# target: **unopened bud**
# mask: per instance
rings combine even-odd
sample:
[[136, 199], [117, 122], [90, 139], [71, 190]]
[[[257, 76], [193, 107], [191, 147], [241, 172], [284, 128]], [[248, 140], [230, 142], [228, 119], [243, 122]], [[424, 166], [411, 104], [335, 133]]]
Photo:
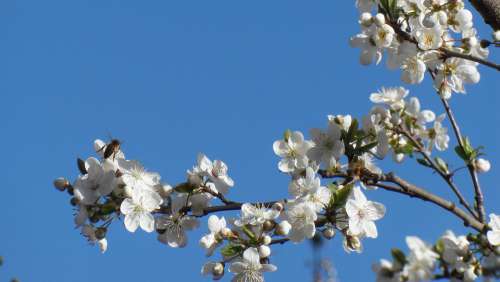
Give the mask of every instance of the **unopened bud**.
[[336, 233], [334, 228], [329, 227], [329, 228], [324, 229], [322, 233], [323, 233], [323, 236], [327, 239], [332, 239], [335, 235]]
[[101, 252], [101, 253], [105, 253], [107, 249], [108, 245], [108, 243], [106, 238], [102, 238], [104, 239], [99, 240], [98, 243], [99, 248]]
[[268, 245], [272, 242], [272, 238], [268, 235], [266, 235], [262, 237], [262, 242], [264, 245]]
[[107, 229], [104, 227], [100, 227], [95, 230], [95, 235], [98, 240], [104, 239], [106, 237]]
[[276, 225], [276, 223], [275, 222], [270, 220], [266, 220], [263, 224], [263, 230], [266, 231], [271, 231]]
[[271, 251], [270, 247], [269, 247], [265, 245], [260, 245], [258, 249], [259, 255], [261, 258], [266, 258], [270, 256], [271, 255]]
[[224, 273], [224, 265], [221, 263], [216, 263], [213, 267], [212, 273], [214, 277], [219, 277], [223, 275]]
[[168, 197], [173, 191], [173, 187], [167, 184], [161, 184], [156, 186], [155, 185], [156, 190], [161, 197], [164, 198]]
[[496, 41], [500, 41], [500, 30], [496, 30], [493, 34], [493, 40]]
[[381, 26], [385, 24], [385, 16], [383, 14], [379, 13], [374, 17], [374, 22], [377, 26]]
[[287, 221], [283, 221], [279, 223], [275, 231], [276, 235], [285, 236], [290, 232], [291, 226], [289, 222]]
[[63, 191], [70, 186], [70, 185], [69, 181], [66, 178], [62, 177], [58, 177], [60, 178], [56, 178], [53, 183], [56, 189], [60, 190], [58, 191]]
[[474, 163], [474, 166], [477, 172], [481, 173], [485, 173], [489, 171], [491, 167], [491, 165], [489, 161], [485, 159], [481, 158], [477, 159], [476, 159]]
[[372, 23], [372, 17], [371, 13], [365, 12], [361, 14], [360, 17], [359, 23], [363, 26], [367, 27], [371, 25]]

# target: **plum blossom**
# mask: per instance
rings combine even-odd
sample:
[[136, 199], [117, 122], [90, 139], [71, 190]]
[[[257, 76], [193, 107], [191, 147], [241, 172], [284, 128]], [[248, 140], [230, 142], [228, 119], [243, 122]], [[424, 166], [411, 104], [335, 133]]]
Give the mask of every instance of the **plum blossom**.
[[152, 191], [156, 191], [156, 186], [160, 185], [160, 176], [158, 173], [150, 172], [146, 171], [144, 167], [137, 161], [131, 160], [118, 159], [119, 170], [122, 175], [121, 179], [126, 186], [125, 188], [128, 193], [132, 193], [131, 191], [139, 189], [146, 189]]
[[234, 186], [234, 182], [232, 178], [228, 176], [227, 171], [228, 173], [228, 168], [226, 164], [222, 161], [218, 160], [212, 161], [204, 154], [200, 153], [198, 156], [198, 167], [199, 171], [203, 173], [203, 175], [207, 176], [212, 183], [214, 183], [216, 190], [224, 195], [228, 192], [229, 188]]
[[376, 238], [378, 235], [376, 226], [374, 221], [381, 219], [385, 214], [385, 208], [382, 204], [370, 201], [367, 200], [359, 187], [354, 187], [345, 206], [346, 212], [349, 218], [349, 229], [354, 236], [365, 236], [371, 238]]
[[159, 231], [158, 240], [163, 243], [168, 245], [173, 248], [182, 248], [186, 246], [188, 241], [186, 231], [189, 231], [195, 229], [199, 226], [199, 222], [194, 216], [183, 215], [176, 212], [172, 214], [162, 216], [157, 219], [156, 228]]
[[445, 119], [446, 115], [442, 114], [442, 115], [438, 116], [434, 122], [434, 127], [429, 130], [430, 146], [429, 151], [432, 149], [433, 145], [440, 151], [443, 151], [447, 149], [450, 138], [447, 132], [447, 128], [443, 127], [441, 122]]
[[292, 227], [290, 232], [288, 235], [292, 242], [300, 242], [307, 238], [309, 239], [313, 237], [316, 231], [315, 222], [317, 215], [314, 206], [309, 203], [305, 202], [289, 204], [287, 209], [285, 213], [285, 219]]
[[493, 214], [493, 213], [489, 215], [490, 220], [488, 224], [488, 226], [492, 229], [487, 232], [487, 238], [490, 244], [494, 246], [500, 246], [500, 216]]
[[437, 73], [435, 77], [434, 84], [436, 88], [444, 99], [450, 99], [452, 92], [461, 93], [465, 93], [464, 83], [478, 83], [480, 79], [480, 75], [477, 69], [477, 63], [462, 59], [453, 57], [445, 60], [445, 61], [437, 66]]
[[302, 133], [298, 131], [294, 131], [289, 134], [285, 134], [284, 140], [278, 140], [273, 143], [273, 149], [276, 155], [282, 158], [278, 165], [279, 170], [285, 173], [292, 173], [298, 169], [303, 169], [307, 167], [309, 162], [308, 158], [306, 154], [311, 147], [311, 143], [309, 141], [305, 141]]
[[413, 236], [406, 236], [406, 242], [410, 250], [410, 253], [407, 258], [408, 262], [404, 265], [403, 273], [408, 277], [408, 281], [414, 282], [419, 281], [423, 281], [430, 280], [432, 276], [435, 267], [436, 261], [439, 255], [433, 251], [431, 247], [417, 237]]
[[229, 271], [235, 274], [234, 278], [230, 281], [235, 282], [263, 282], [264, 280], [262, 273], [265, 272], [273, 272], [277, 270], [277, 267], [271, 264], [261, 264], [260, 259], [259, 253], [257, 249], [252, 247], [247, 249], [243, 253], [243, 257], [242, 261], [235, 262], [231, 264]]
[[221, 242], [221, 234], [226, 228], [226, 222], [225, 217], [219, 218], [215, 215], [211, 215], [208, 220], [208, 226], [210, 233], [204, 236], [200, 240], [200, 245], [207, 250], [206, 255], [211, 256], [216, 248]]
[[134, 189], [132, 192], [131, 198], [127, 198], [121, 203], [120, 210], [125, 217], [124, 223], [126, 228], [129, 232], [135, 232], [139, 225], [145, 232], [150, 232], [154, 231], [154, 218], [151, 212], [159, 208], [163, 201], [161, 197], [156, 192], [148, 190]]
[[75, 195], [83, 204], [90, 205], [95, 203], [101, 196], [105, 196], [111, 193], [117, 185], [114, 169], [112, 164], [109, 160], [105, 160], [101, 163], [96, 158], [90, 157], [85, 162], [85, 166], [87, 174], [79, 176], [79, 177], [75, 182], [73, 186]]
[[340, 158], [344, 152], [344, 145], [341, 139], [341, 129], [338, 124], [329, 122], [326, 130], [324, 131], [320, 129], [314, 128], [310, 130], [310, 134], [312, 138], [313, 145], [307, 154], [310, 160], [315, 161], [317, 165], [323, 164], [327, 167], [333, 167], [337, 162]]
[[266, 207], [262, 205], [258, 206], [255, 206], [249, 203], [246, 203], [241, 206], [241, 214], [240, 218], [233, 223], [237, 226], [243, 226], [249, 224], [249, 225], [258, 226], [262, 225], [265, 221], [269, 220], [273, 220], [277, 218], [280, 214], [280, 212], [274, 209]]
[[405, 107], [405, 102], [404, 98], [408, 95], [409, 91], [402, 87], [386, 88], [382, 87], [380, 91], [370, 95], [370, 100], [374, 103], [382, 103], [388, 105], [391, 109], [395, 110], [399, 110]]

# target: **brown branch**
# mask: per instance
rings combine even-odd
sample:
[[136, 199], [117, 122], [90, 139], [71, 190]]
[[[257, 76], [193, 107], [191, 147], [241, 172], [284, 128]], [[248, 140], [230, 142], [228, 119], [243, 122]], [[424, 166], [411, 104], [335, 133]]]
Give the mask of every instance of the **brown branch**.
[[[443, 47], [436, 50], [442, 53], [445, 58], [455, 57], [460, 58], [479, 63], [497, 70], [500, 71], [500, 65], [472, 55], [464, 54], [454, 51], [448, 49]], [[410, 42], [416, 45], [417, 49], [419, 49], [417, 40], [410, 34], [401, 29], [400, 25], [398, 23], [390, 22], [389, 23], [394, 30], [397, 35], [402, 39]]]
[[[476, 207], [477, 213], [478, 211], [479, 220], [484, 223], [485, 222], [485, 218], [484, 199], [482, 191], [480, 185], [476, 170], [475, 169], [473, 163], [468, 163], [467, 166], [470, 175], [473, 183], [475, 196]], [[460, 147], [464, 150], [464, 140], [454, 116], [450, 106], [446, 99], [441, 98], [441, 100], [449, 118], [451, 123], [458, 142]]]
[[447, 49], [445, 48], [441, 48], [440, 50], [444, 55], [446, 57], [455, 57], [460, 58], [479, 63], [497, 70], [498, 71], [500, 71], [500, 65], [493, 62], [488, 61], [479, 57], [474, 56], [465, 54]]
[[500, 30], [500, 1], [496, 0], [469, 0], [469, 1], [479, 13], [483, 18], [486, 24], [490, 25], [494, 31]]
[[469, 214], [463, 210], [459, 208], [452, 202], [444, 199], [422, 188], [416, 186], [400, 178], [392, 173], [388, 173], [380, 176], [378, 180], [383, 182], [387, 182], [396, 184], [400, 187], [396, 187], [382, 183], [377, 182], [369, 184], [382, 188], [386, 190], [395, 192], [418, 198], [422, 200], [431, 202], [449, 211], [458, 217], [463, 220], [465, 226], [469, 226], [481, 232], [485, 229], [485, 225]]
[[467, 202], [465, 198], [462, 194], [459, 189], [455, 184], [452, 179], [452, 175], [448, 173], [444, 173], [430, 156], [420, 143], [420, 142], [415, 139], [409, 132], [405, 130], [401, 130], [401, 133], [409, 139], [417, 149], [417, 150], [425, 159], [431, 166], [432, 169], [438, 173], [449, 186], [452, 190], [459, 200], [460, 204], [462, 204], [467, 210], [471, 214], [475, 217], [479, 219], [477, 215]]

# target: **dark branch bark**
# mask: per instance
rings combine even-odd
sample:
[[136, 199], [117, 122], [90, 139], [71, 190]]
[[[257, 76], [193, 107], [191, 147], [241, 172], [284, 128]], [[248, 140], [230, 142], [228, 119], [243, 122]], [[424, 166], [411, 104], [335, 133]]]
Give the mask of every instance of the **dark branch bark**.
[[468, 0], [480, 14], [483, 18], [486, 24], [490, 25], [494, 31], [500, 30], [500, 0]]
[[485, 225], [469, 214], [463, 210], [457, 207], [455, 203], [444, 199], [426, 190], [416, 186], [400, 178], [392, 173], [387, 173], [389, 174], [382, 175], [379, 181], [383, 182], [387, 182], [396, 184], [400, 187], [396, 187], [377, 182], [373, 184], [373, 185], [389, 191], [391, 191], [407, 195], [411, 197], [415, 197], [423, 200], [431, 202], [449, 211], [454, 214], [458, 217], [463, 220], [465, 226], [469, 226], [481, 232], [485, 229]]

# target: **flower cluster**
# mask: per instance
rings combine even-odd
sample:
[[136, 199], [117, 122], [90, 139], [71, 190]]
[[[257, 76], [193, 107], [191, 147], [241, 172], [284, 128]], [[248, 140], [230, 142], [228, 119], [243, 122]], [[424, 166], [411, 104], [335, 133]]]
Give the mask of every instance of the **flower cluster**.
[[[434, 86], [441, 96], [446, 99], [450, 98], [453, 93], [465, 93], [464, 83], [478, 83], [480, 78], [477, 68], [478, 63], [464, 57], [469, 56], [478, 59], [485, 59], [488, 55], [488, 49], [482, 46], [472, 22], [472, 13], [464, 7], [463, 0], [358, 0], [357, 5], [361, 13], [359, 23], [361, 27], [361, 33], [354, 36], [350, 40], [351, 46], [361, 48], [360, 62], [364, 65], [380, 62], [384, 53], [387, 54], [387, 66], [391, 69], [402, 69], [401, 78], [405, 83], [418, 84], [422, 82], [426, 72], [430, 73], [434, 81]], [[374, 15], [370, 14], [376, 6], [379, 11]]]
[[[441, 237], [435, 245], [431, 246], [415, 236], [409, 236], [405, 238], [409, 249], [408, 256], [398, 249], [392, 249], [393, 262], [383, 259], [373, 265], [373, 270], [377, 276], [377, 282], [426, 281], [445, 278], [455, 281], [471, 282], [476, 280], [479, 276], [483, 276], [486, 281], [491, 281], [496, 278], [500, 278], [500, 249], [499, 242], [492, 241], [489, 235], [487, 240], [480, 235], [469, 234], [466, 236], [456, 236], [452, 231], [448, 230]], [[489, 223], [494, 229], [488, 233], [498, 232], [498, 227], [491, 222]], [[498, 220], [497, 215], [491, 214], [491, 221]]]

